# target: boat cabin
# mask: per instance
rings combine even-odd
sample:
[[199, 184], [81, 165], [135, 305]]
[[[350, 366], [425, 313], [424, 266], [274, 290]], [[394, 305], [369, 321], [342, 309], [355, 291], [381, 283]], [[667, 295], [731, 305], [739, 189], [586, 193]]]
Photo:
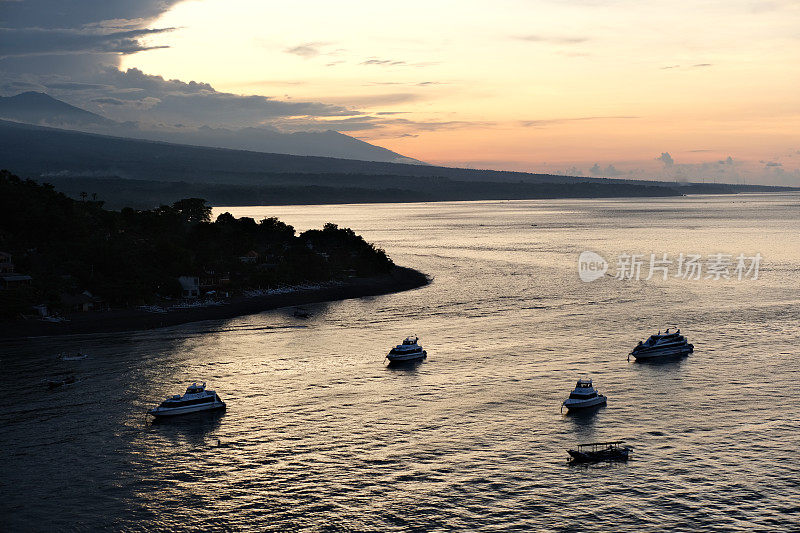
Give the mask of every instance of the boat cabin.
[[418, 342], [418, 337], [413, 337], [409, 336], [404, 340], [402, 344], [407, 346], [412, 345], [416, 345]]
[[576, 384], [575, 388], [572, 392], [569, 398], [574, 399], [587, 399], [592, 398], [597, 396], [597, 391], [593, 388], [592, 379], [579, 379]]
[[197, 385], [197, 383], [196, 382], [189, 386], [186, 391], [186, 394], [196, 394], [203, 393], [205, 390], [205, 382], [201, 385]]

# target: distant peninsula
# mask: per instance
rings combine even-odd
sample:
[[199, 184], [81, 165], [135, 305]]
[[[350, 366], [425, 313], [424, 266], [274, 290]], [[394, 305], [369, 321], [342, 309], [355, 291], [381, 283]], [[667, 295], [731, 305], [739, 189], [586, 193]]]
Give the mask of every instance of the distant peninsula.
[[188, 198], [147, 210], [127, 208], [117, 211], [104, 209], [103, 202], [86, 194], [78, 201], [54, 190], [52, 186], [22, 179], [3, 169], [0, 173], [0, 337], [123, 331], [171, 325], [198, 320], [229, 318], [274, 308], [314, 302], [380, 294], [419, 287], [429, 282], [421, 272], [396, 266], [386, 253], [350, 230], [330, 223], [319, 229], [296, 234], [294, 228], [272, 217], [257, 221], [224, 213], [211, 222], [211, 209], [202, 198]]

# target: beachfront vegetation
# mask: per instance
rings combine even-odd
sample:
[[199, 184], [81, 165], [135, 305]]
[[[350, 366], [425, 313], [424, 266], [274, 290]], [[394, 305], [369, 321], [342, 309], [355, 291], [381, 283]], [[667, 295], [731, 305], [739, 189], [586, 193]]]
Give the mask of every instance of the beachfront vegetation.
[[15, 273], [32, 276], [30, 287], [0, 291], [0, 313], [7, 317], [30, 312], [31, 305], [46, 304], [52, 309], [63, 307], [64, 296], [89, 292], [95, 300], [114, 307], [127, 307], [155, 302], [164, 297], [179, 298], [185, 293], [177, 278], [183, 276], [199, 278], [202, 292], [235, 294], [241, 291], [309, 282], [324, 282], [352, 276], [371, 276], [391, 271], [393, 263], [384, 252], [351, 231], [329, 223], [321, 230], [313, 230], [297, 235], [294, 228], [274, 218], [266, 218], [260, 221], [245, 217], [237, 219], [227, 212], [211, 221], [211, 210], [202, 199], [190, 198], [149, 210], [124, 209], [117, 211], [103, 209], [103, 202], [85, 193], [78, 201], [54, 190], [52, 186], [22, 179], [4, 170], [0, 172], [0, 251], [12, 254]]

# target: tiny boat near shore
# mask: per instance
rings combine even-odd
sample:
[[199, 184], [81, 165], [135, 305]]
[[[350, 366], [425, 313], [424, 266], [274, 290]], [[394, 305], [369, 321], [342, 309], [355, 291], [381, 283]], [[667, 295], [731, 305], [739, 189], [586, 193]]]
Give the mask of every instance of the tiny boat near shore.
[[582, 444], [577, 446], [577, 450], [573, 449], [566, 450], [571, 457], [570, 463], [591, 463], [603, 461], [627, 461], [633, 448], [629, 446], [623, 445], [622, 441], [615, 441], [611, 442], [603, 442]]
[[664, 334], [659, 333], [651, 336], [644, 342], [640, 341], [636, 347], [629, 353], [628, 361], [632, 355], [636, 360], [643, 360], [674, 356], [683, 356], [693, 352], [693, 345], [688, 343], [687, 339], [680, 334], [680, 329], [670, 334], [669, 327]]
[[72, 384], [76, 382], [76, 379], [74, 375], [69, 375], [61, 379], [51, 379], [47, 380], [47, 387], [52, 390], [63, 386]]
[[77, 361], [84, 360], [88, 358], [88, 354], [80, 352], [69, 353], [65, 352], [60, 355], [60, 359], [63, 361]]
[[293, 313], [294, 318], [307, 319], [311, 317], [310, 313], [304, 309], [300, 308], [296, 308]]
[[387, 356], [387, 359], [392, 363], [420, 361], [427, 357], [427, 353], [418, 342], [418, 337], [414, 337], [408, 336], [403, 342], [392, 349]]
[[574, 389], [567, 400], [562, 403], [562, 411], [565, 406], [570, 411], [591, 408], [606, 404], [607, 400], [606, 396], [599, 394], [593, 386], [591, 379], [587, 378], [578, 380]]
[[166, 398], [158, 407], [148, 410], [148, 414], [158, 417], [172, 416], [210, 410], [223, 409], [227, 406], [213, 390], [206, 390], [205, 383], [199, 385], [195, 382], [187, 388], [186, 392], [183, 396], [177, 395]]

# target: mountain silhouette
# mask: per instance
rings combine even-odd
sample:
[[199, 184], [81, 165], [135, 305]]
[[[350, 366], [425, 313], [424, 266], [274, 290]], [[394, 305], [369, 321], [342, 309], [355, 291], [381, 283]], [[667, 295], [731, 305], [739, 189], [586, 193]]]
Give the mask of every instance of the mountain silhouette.
[[59, 100], [41, 92], [29, 91], [9, 97], [0, 97], [0, 117], [30, 124], [45, 125], [61, 127], [110, 127], [116, 125], [114, 121]]
[[57, 189], [77, 198], [84, 192], [97, 193], [98, 197], [115, 207], [134, 206], [147, 208], [189, 197], [205, 198], [214, 205], [258, 205], [427, 201], [490, 200], [553, 198], [672, 196], [682, 194], [789, 190], [775, 187], [714, 184], [682, 184], [455, 168], [269, 153], [185, 145], [78, 132], [0, 120], [0, 166], [21, 176], [53, 184]]
[[190, 145], [306, 156], [330, 157], [368, 161], [425, 164], [414, 159], [335, 131], [283, 133], [273, 129], [252, 127], [239, 129], [203, 127], [198, 128], [145, 125], [134, 122], [118, 122], [69, 104], [43, 93], [31, 91], [8, 97], [0, 97], [0, 118], [35, 125], [48, 126], [85, 132]]

